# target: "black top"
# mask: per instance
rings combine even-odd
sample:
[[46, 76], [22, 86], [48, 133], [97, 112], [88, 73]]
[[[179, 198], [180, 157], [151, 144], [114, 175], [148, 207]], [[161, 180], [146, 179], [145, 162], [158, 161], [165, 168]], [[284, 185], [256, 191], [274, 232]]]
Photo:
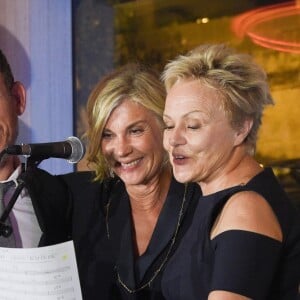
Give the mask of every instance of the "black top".
[[[185, 186], [172, 180], [168, 194], [146, 252], [141, 256], [135, 259], [134, 252], [129, 198], [122, 181], [115, 179], [101, 183], [90, 183], [91, 173], [72, 173], [64, 177], [72, 192], [73, 201], [73, 235], [83, 295], [83, 300], [100, 299], [153, 299], [157, 300], [164, 299], [161, 293], [161, 276], [164, 270], [165, 264], [176, 248], [182, 236], [188, 227], [200, 195], [200, 190], [197, 184], [188, 184], [185, 197], [184, 196]], [[180, 224], [175, 240], [174, 245], [170, 247], [171, 242], [179, 220]], [[118, 275], [126, 286], [122, 286], [118, 280]], [[132, 293], [125, 288], [132, 290], [139, 290]], [[179, 219], [180, 211], [184, 215]], [[159, 268], [158, 274], [154, 275]], [[141, 289], [144, 284], [148, 285]]]
[[[297, 292], [300, 280], [300, 231], [299, 214], [292, 205], [284, 192], [279, 185], [271, 169], [266, 169], [253, 178], [248, 184], [231, 188], [209, 195], [200, 197], [191, 225], [183, 237], [177, 250], [169, 261], [162, 278], [162, 290], [166, 299], [173, 299], [206, 300], [210, 291], [215, 290], [224, 290], [238, 293], [255, 300], [264, 299], [281, 299], [290, 300], [297, 299]], [[216, 217], [230, 196], [237, 192], [249, 190], [259, 193], [268, 201], [279, 221], [283, 234], [283, 239], [282, 243], [262, 235], [240, 230], [232, 230], [221, 234], [214, 239], [210, 241], [210, 231]]]

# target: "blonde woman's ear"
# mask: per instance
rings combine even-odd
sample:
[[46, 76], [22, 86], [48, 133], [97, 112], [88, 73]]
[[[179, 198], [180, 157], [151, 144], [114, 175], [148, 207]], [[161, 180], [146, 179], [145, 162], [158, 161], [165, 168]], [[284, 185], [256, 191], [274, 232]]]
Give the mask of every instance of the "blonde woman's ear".
[[244, 142], [244, 141], [247, 137], [251, 130], [253, 125], [253, 119], [247, 118], [244, 122], [242, 126], [236, 131], [236, 136], [235, 145], [238, 145]]

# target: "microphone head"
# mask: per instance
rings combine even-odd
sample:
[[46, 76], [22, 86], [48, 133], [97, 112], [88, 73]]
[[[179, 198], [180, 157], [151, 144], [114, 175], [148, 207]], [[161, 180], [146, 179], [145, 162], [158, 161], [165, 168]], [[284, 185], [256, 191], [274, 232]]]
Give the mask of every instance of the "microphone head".
[[74, 136], [70, 136], [72, 137], [68, 137], [66, 141], [71, 145], [72, 150], [71, 154], [68, 158], [67, 161], [70, 163], [78, 163], [83, 157], [85, 153], [85, 147], [83, 143], [82, 143], [80, 139]]

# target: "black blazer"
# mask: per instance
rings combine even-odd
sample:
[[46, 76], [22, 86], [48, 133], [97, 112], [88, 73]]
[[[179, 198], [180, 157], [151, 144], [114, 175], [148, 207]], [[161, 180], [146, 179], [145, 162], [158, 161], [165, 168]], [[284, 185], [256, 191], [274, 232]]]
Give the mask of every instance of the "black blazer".
[[93, 172], [74, 172], [62, 175], [53, 175], [44, 170], [34, 167], [30, 167], [25, 172], [20, 175], [19, 179], [24, 182], [32, 201], [33, 206], [42, 234], [39, 246], [44, 246], [64, 242], [73, 239], [75, 244], [86, 234], [90, 227], [90, 222], [95, 216], [96, 211], [100, 209], [100, 204], [98, 200], [102, 192], [101, 189], [103, 186], [92, 181], [93, 176]]
[[103, 217], [106, 198], [108, 195], [108, 188], [106, 184], [101, 184], [93, 181], [93, 172], [86, 171], [84, 172], [75, 172], [58, 176], [58, 179], [63, 181], [64, 185], [67, 186], [69, 197], [69, 207], [71, 210], [71, 216], [67, 219], [71, 220], [71, 236], [74, 242], [76, 251], [80, 251], [79, 242], [88, 235], [94, 223], [98, 221], [100, 217]]
[[34, 168], [30, 168], [20, 175], [19, 179], [23, 181], [31, 198], [33, 206], [42, 234], [39, 244], [39, 246], [44, 246], [51, 245], [67, 241], [71, 239], [71, 218], [72, 204], [69, 191], [63, 180], [59, 176], [54, 176], [43, 170], [35, 167]]
[[[72, 201], [72, 238], [74, 242], [81, 285], [84, 300], [100, 299], [105, 300], [113, 299], [132, 300], [159, 300], [164, 298], [161, 292], [161, 271], [157, 277], [147, 288], [132, 294], [127, 292], [118, 281], [116, 269], [130, 287], [140, 286], [149, 281], [165, 259], [178, 219], [179, 213], [183, 203], [184, 185], [172, 180], [168, 195], [147, 251], [143, 256], [135, 260], [132, 239], [131, 212], [129, 199], [123, 182], [117, 178], [106, 180], [100, 183], [92, 181], [93, 172], [79, 172], [60, 176], [68, 187]], [[182, 223], [175, 244], [169, 256], [172, 255], [189, 225], [200, 194], [200, 190], [198, 184], [190, 184], [186, 193], [186, 201], [182, 211], [183, 215]]]

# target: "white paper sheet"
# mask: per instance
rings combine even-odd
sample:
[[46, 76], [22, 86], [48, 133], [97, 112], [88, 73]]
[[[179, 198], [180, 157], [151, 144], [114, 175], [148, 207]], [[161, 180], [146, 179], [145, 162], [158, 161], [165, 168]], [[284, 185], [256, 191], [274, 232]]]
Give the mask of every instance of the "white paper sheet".
[[82, 300], [81, 292], [78, 274], [73, 241], [62, 243], [51, 246], [36, 248], [4, 248], [0, 247], [0, 300]]

